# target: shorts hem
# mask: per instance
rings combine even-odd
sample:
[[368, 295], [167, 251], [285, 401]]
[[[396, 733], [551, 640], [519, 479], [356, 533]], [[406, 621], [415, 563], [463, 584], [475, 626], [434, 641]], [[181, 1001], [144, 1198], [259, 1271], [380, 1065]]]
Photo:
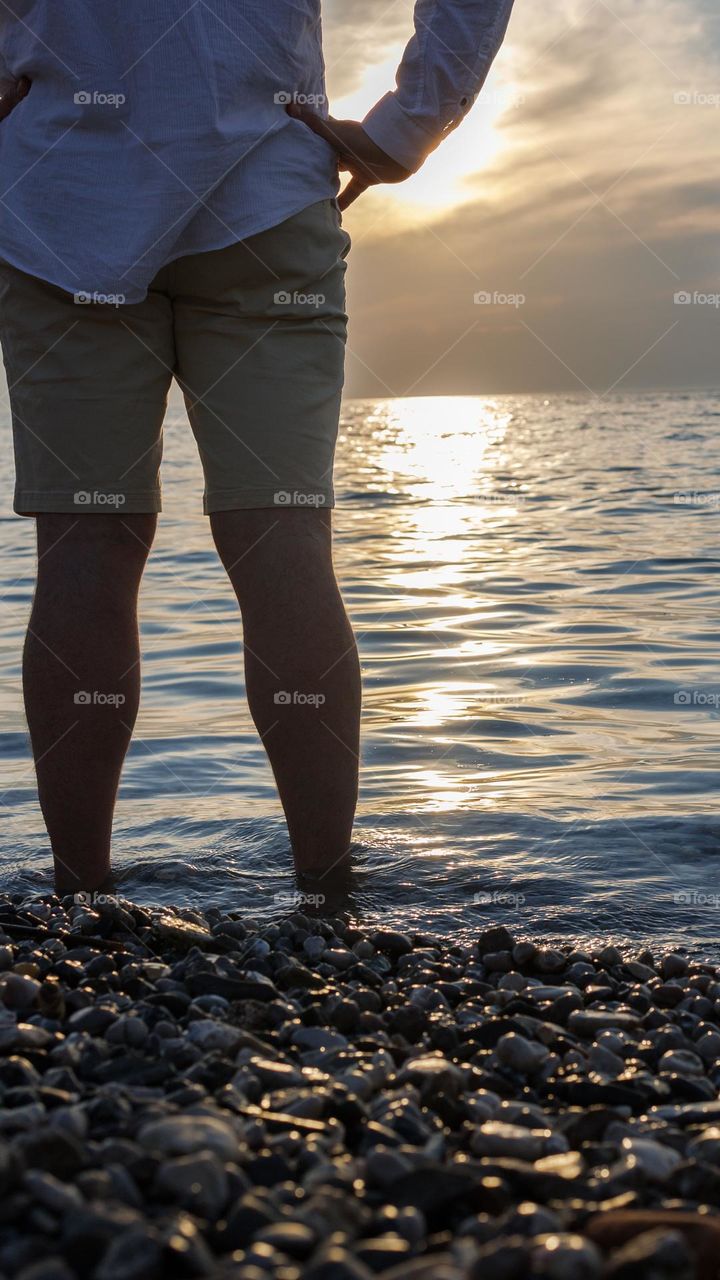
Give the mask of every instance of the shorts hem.
[[288, 510], [323, 510], [335, 508], [335, 496], [333, 490], [288, 489], [279, 488], [272, 490], [237, 490], [205, 493], [203, 499], [203, 510], [205, 515], [211, 515], [222, 511], [271, 508], [279, 511]]
[[[63, 514], [156, 514], [162, 510], [161, 494], [157, 491], [118, 494], [108, 489], [98, 491], [101, 495], [106, 493], [114, 500], [106, 502], [94, 500], [94, 493], [86, 490], [64, 491], [43, 491], [15, 490], [13, 509], [16, 514], [22, 516], [31, 516], [37, 513], [48, 514], [54, 513]], [[78, 495], [82, 495], [82, 500], [78, 500]]]

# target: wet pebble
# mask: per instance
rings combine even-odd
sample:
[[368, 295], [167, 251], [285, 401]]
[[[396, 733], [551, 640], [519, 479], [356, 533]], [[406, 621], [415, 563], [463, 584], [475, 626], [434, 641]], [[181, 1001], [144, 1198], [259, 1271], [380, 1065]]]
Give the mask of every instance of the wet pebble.
[[518, 939], [505, 925], [488, 924], [474, 940], [443, 938], [294, 913], [275, 923], [241, 920], [220, 911], [152, 911], [124, 901], [110, 916], [87, 905], [50, 898], [17, 903], [0, 896], [0, 919], [32, 922], [33, 936], [0, 941], [0, 1275], [25, 1280], [160, 1280], [165, 1277], [256, 1280], [425, 1280], [628, 1279], [678, 1280], [720, 1255], [718, 1218], [706, 1208], [720, 1201], [720, 971], [676, 952], [627, 954], [613, 944], [591, 951], [552, 941]]
[[230, 1160], [237, 1156], [238, 1139], [234, 1130], [228, 1123], [214, 1117], [200, 1116], [177, 1115], [149, 1123], [139, 1131], [138, 1140], [143, 1147], [166, 1156], [176, 1156], [208, 1150], [223, 1159]]
[[538, 1044], [515, 1032], [510, 1032], [500, 1038], [497, 1044], [496, 1051], [498, 1058], [502, 1064], [522, 1074], [530, 1074], [538, 1070], [544, 1062], [547, 1056], [547, 1051], [545, 1046]]

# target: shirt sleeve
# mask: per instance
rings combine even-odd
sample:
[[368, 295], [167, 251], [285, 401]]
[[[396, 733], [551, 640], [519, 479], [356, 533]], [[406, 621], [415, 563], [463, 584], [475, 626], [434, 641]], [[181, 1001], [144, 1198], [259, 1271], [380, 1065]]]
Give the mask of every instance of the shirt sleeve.
[[397, 75], [395, 90], [386, 94], [366, 116], [363, 126], [372, 140], [397, 162], [414, 173], [443, 137], [458, 125], [472, 106], [484, 83], [493, 61], [503, 41], [514, 0], [416, 0], [414, 16], [415, 32], [406, 48]]

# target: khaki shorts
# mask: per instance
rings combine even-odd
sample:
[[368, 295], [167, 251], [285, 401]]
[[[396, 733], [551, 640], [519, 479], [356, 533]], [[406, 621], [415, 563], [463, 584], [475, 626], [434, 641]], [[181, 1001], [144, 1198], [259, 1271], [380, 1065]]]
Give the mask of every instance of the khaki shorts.
[[0, 335], [11, 398], [16, 465], [15, 509], [20, 515], [41, 512], [153, 512], [161, 510], [160, 470], [163, 420], [172, 377], [180, 383], [205, 473], [205, 513], [242, 508], [333, 505], [332, 471], [343, 379], [346, 326], [344, 277], [349, 238], [342, 229], [336, 202], [330, 198], [310, 206], [279, 225], [226, 248], [180, 258], [158, 272], [143, 303], [128, 306], [69, 292], [0, 262]]

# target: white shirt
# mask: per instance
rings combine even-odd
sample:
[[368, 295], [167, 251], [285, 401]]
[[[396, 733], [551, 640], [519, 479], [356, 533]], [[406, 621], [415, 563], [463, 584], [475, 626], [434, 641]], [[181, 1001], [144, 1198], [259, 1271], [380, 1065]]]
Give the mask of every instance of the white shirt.
[[[33, 81], [28, 95], [0, 125], [0, 258], [63, 289], [131, 303], [142, 300], [156, 271], [177, 257], [223, 247], [277, 224], [312, 203], [338, 194], [338, 174], [334, 149], [284, 110], [293, 96], [327, 114], [319, 0], [11, 0], [0, 0], [0, 50], [8, 74]], [[363, 123], [370, 137], [396, 161], [413, 171], [472, 105], [504, 36], [514, 0], [416, 0], [415, 29], [398, 71], [397, 88], [379, 101]]]

